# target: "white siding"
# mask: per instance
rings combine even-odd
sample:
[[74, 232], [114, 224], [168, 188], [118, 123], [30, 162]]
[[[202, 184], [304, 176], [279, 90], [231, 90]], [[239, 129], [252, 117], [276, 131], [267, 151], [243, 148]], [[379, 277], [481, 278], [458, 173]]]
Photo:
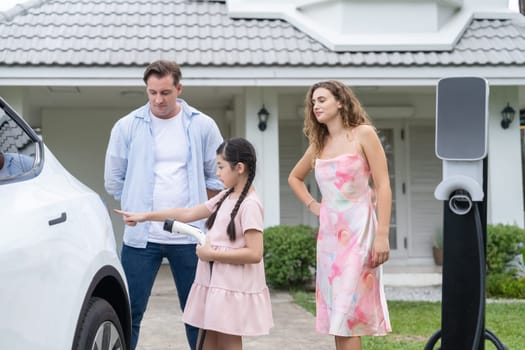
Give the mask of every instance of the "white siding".
[[[317, 226], [317, 219], [305, 209], [303, 204], [299, 201], [290, 188], [288, 184], [288, 177], [290, 172], [297, 162], [302, 156], [306, 148], [307, 141], [302, 131], [302, 120], [281, 120], [279, 123], [279, 143], [280, 147], [279, 151], [280, 167], [280, 195], [281, 209], [280, 224], [287, 225], [308, 224], [312, 226]], [[317, 191], [312, 172], [307, 179], [307, 183], [312, 189], [312, 194], [316, 197]]]
[[409, 184], [408, 188], [410, 196], [409, 208], [411, 208], [410, 213], [409, 257], [414, 258], [423, 257], [427, 257], [431, 255], [432, 238], [434, 233], [442, 224], [442, 210], [443, 202], [435, 199], [433, 193], [435, 188], [440, 182], [442, 177], [441, 162], [435, 155], [435, 131], [433, 126], [416, 125], [409, 128], [409, 157], [410, 161], [409, 178]]

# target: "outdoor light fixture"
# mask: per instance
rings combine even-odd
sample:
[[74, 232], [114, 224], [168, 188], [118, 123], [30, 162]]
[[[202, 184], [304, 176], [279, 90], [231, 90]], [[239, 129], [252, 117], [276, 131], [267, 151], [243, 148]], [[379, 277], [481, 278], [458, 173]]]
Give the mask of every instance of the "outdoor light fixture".
[[515, 111], [510, 105], [508, 102], [507, 105], [501, 112], [502, 119], [501, 124], [502, 129], [507, 129], [512, 122], [514, 118], [516, 112]]
[[263, 104], [262, 107], [257, 114], [259, 123], [258, 126], [258, 127], [260, 131], [264, 131], [266, 129], [267, 125], [267, 121], [269, 117], [270, 114]]

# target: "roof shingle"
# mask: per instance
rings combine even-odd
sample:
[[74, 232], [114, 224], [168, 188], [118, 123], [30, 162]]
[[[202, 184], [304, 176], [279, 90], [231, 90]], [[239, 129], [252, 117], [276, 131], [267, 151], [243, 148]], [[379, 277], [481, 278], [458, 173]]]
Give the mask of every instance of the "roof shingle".
[[47, 65], [142, 66], [159, 57], [171, 58], [186, 66], [199, 66], [203, 65], [222, 66], [256, 65], [261, 66], [347, 66], [351, 65], [368, 66], [489, 65], [525, 65], [525, 19], [474, 19], [452, 51], [336, 52], [330, 50], [283, 20], [232, 19], [228, 15], [226, 4], [222, 1], [151, 0], [39, 0], [0, 16], [0, 65]]

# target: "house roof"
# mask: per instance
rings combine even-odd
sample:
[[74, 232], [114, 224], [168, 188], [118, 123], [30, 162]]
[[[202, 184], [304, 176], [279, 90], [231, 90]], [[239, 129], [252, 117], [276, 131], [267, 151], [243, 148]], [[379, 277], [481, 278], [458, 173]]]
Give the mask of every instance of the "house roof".
[[344, 52], [332, 51], [283, 20], [277, 19], [233, 19], [229, 17], [225, 1], [163, 0], [33, 0], [17, 6], [8, 12], [0, 13], [0, 66], [143, 66], [158, 58], [174, 59], [183, 66], [216, 66], [220, 67], [249, 66], [278, 66], [289, 67], [312, 66], [334, 67], [355, 66], [388, 66], [392, 67], [421, 66], [512, 66], [525, 64], [525, 18], [519, 15], [496, 19], [474, 18], [452, 51], [402, 51], [384, 52], [380, 51]]

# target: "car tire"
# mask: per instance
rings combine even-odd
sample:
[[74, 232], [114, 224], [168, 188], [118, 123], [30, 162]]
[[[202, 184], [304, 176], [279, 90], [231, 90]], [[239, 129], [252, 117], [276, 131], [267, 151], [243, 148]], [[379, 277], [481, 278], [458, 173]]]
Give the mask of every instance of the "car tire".
[[123, 350], [127, 349], [125, 343], [122, 327], [119, 319], [114, 309], [106, 300], [96, 297], [92, 297], [89, 301], [85, 311], [80, 319], [81, 324], [72, 350]]

